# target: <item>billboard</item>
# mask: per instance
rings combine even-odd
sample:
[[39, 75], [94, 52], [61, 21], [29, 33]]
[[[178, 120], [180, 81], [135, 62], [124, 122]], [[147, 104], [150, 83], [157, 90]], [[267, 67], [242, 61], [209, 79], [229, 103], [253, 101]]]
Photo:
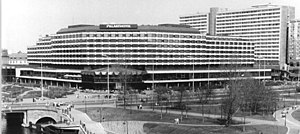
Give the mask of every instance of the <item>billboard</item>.
[[99, 28], [102, 29], [137, 29], [138, 28], [137, 24], [100, 24]]

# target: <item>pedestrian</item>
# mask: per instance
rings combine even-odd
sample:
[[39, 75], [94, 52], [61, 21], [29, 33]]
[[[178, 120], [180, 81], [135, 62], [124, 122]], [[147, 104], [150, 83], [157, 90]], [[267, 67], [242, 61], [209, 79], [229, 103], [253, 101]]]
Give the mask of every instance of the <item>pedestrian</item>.
[[139, 108], [142, 109], [142, 105], [140, 103]]
[[175, 118], [177, 119], [173, 119], [175, 120], [175, 124], [179, 124], [179, 118]]

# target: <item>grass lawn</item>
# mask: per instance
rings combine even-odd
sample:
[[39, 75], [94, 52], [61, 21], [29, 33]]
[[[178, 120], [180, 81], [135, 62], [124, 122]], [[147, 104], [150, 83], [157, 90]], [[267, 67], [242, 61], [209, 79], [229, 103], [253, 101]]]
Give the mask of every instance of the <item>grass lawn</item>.
[[230, 134], [259, 134], [257, 133], [261, 132], [264, 134], [271, 134], [278, 133], [282, 134], [287, 132], [287, 128], [282, 126], [263, 125], [260, 125], [246, 126], [246, 130], [244, 133], [242, 130], [242, 126], [233, 126], [229, 127], [215, 126], [200, 126], [194, 127], [190, 126], [186, 126], [171, 124], [161, 124], [147, 123], [145, 124], [144, 124], [143, 128], [146, 133], [157, 134], [181, 134], [185, 133], [192, 134], [206, 134], [210, 133], [217, 134], [225, 134], [223, 133]]
[[[163, 117], [161, 120], [161, 114], [156, 112], [148, 111], [143, 111], [126, 109], [118, 108], [102, 108], [101, 113], [103, 117], [104, 115], [105, 121], [121, 121], [125, 120], [134, 121], [148, 121], [161, 122], [165, 122], [174, 123], [174, 119], [176, 118], [180, 118], [180, 115], [174, 114], [165, 113], [165, 111], [163, 111]], [[205, 120], [203, 124], [202, 119], [202, 117], [197, 117], [189, 116], [186, 118], [184, 113], [184, 115], [181, 124], [198, 124], [213, 125], [222, 124], [223, 121], [216, 119], [209, 118], [205, 117]], [[90, 118], [95, 121], [99, 121], [100, 119], [100, 115], [99, 108], [89, 108], [87, 109], [88, 113], [87, 113]], [[84, 112], [86, 110], [83, 108], [79, 109], [80, 111]], [[233, 123], [237, 125], [238, 122]]]
[[298, 110], [293, 112], [292, 114], [293, 118], [294, 118], [299, 121], [300, 121], [300, 109], [298, 109]]
[[[263, 115], [261, 114], [263, 113], [258, 113], [250, 115], [250, 112], [246, 112], [244, 113], [240, 111], [238, 112], [233, 116], [240, 117], [244, 117], [242, 116], [246, 115], [246, 118], [250, 118], [264, 120], [272, 121], [276, 121], [272, 115], [271, 113]], [[213, 105], [211, 106], [204, 106], [203, 112], [206, 114], [211, 114], [220, 115], [221, 113], [221, 109], [219, 105]], [[200, 114], [202, 113], [202, 109], [201, 105], [196, 107], [197, 106], [190, 107], [191, 109], [187, 111], [189, 112], [200, 113]]]
[[33, 89], [25, 88], [24, 87], [9, 85], [11, 86], [8, 86], [2, 87], [2, 92], [6, 92], [9, 93], [4, 96], [7, 97], [15, 98], [21, 94], [27, 91], [31, 90]]
[[25, 96], [24, 94], [23, 98], [37, 98], [41, 96], [41, 91], [32, 91], [28, 92]]

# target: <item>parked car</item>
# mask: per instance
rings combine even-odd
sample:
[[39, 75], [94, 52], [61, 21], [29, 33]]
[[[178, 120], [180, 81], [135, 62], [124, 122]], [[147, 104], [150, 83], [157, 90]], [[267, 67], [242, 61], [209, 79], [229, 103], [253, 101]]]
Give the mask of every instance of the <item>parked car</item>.
[[284, 110], [280, 113], [283, 114], [287, 114], [289, 112], [286, 110]]

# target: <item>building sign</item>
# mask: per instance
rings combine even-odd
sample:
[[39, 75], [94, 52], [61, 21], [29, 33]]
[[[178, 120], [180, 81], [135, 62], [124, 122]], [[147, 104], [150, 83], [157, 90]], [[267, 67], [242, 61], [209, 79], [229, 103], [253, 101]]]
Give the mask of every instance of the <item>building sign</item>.
[[138, 28], [137, 24], [100, 24], [100, 29], [137, 29]]

